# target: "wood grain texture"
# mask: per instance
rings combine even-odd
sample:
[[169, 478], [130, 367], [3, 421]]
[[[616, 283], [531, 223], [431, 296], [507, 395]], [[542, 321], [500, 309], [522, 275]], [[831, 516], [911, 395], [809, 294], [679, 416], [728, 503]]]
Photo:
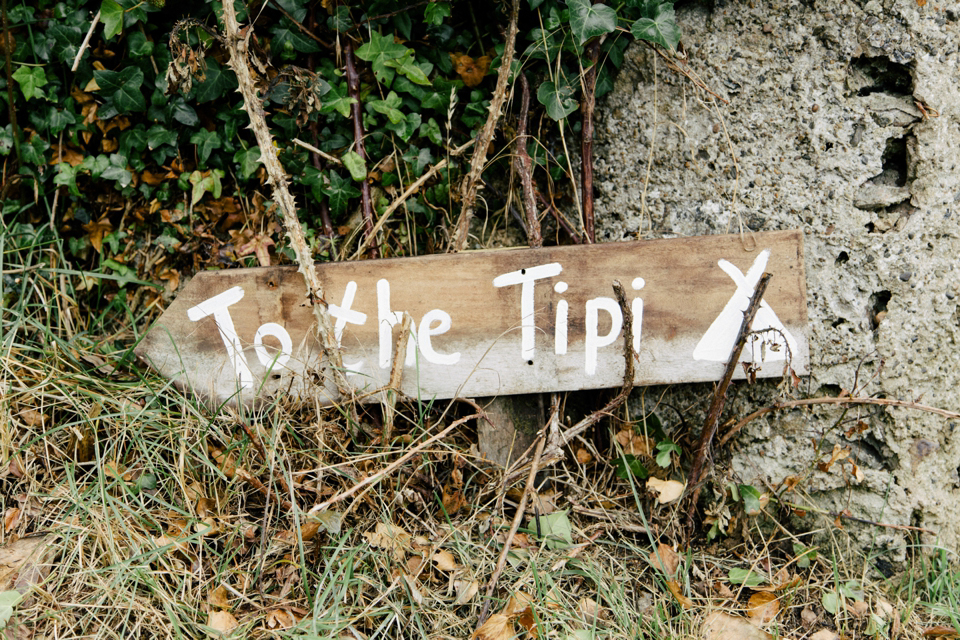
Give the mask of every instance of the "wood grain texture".
[[[341, 335], [345, 366], [358, 365], [347, 377], [363, 395], [373, 399], [388, 382], [396, 328], [381, 335], [379, 328], [388, 312], [410, 312], [415, 325], [410, 342], [411, 363], [404, 368], [402, 391], [412, 397], [486, 396], [620, 386], [623, 374], [622, 338], [601, 339], [610, 332], [611, 314], [603, 297], [613, 301], [612, 280], [622, 280], [629, 296], [642, 299], [641, 335], [636, 360], [637, 385], [718, 380], [726, 358], [694, 359], [704, 334], [719, 335], [711, 326], [751, 277], [750, 267], [774, 274], [764, 299], [768, 321], [772, 313], [792, 339], [792, 367], [800, 375], [807, 372], [808, 354], [805, 276], [800, 231], [757, 233], [748, 239], [749, 251], [738, 235], [685, 238], [584, 246], [509, 250], [317, 265], [327, 304], [345, 307], [344, 292], [356, 287], [351, 310], [365, 314], [364, 324], [347, 323]], [[200, 273], [194, 277], [142, 340], [135, 352], [164, 376], [210, 400], [250, 401], [286, 392], [334, 403], [338, 394], [322, 362], [303, 282], [293, 266]], [[533, 352], [523, 354], [522, 285], [494, 286], [495, 279], [509, 273], [537, 274], [536, 267], [560, 272], [532, 284]], [[242, 289], [242, 298], [220, 311], [192, 321], [187, 311], [235, 287]], [[746, 350], [743, 359], [766, 357], [757, 373], [760, 378], [783, 375], [785, 353], [771, 349]], [[290, 336], [290, 356], [285, 366], [264, 367], [280, 354], [280, 341], [268, 335], [255, 344], [257, 330], [269, 322], [280, 326]], [[229, 313], [239, 351], [248, 368], [251, 381], [245, 388], [224, 340], [223, 313]], [[558, 356], [556, 337], [561, 300], [568, 305], [567, 353]], [[595, 373], [588, 373], [588, 304], [590, 300], [594, 310]], [[454, 364], [431, 363], [426, 341], [440, 359], [457, 360]], [[386, 337], [388, 357], [381, 361], [380, 342]], [[389, 305], [377, 292], [389, 283]], [[421, 326], [426, 313], [433, 312], [428, 331]], [[449, 315], [450, 327], [443, 332], [443, 312]], [[642, 289], [630, 288], [641, 277]]]

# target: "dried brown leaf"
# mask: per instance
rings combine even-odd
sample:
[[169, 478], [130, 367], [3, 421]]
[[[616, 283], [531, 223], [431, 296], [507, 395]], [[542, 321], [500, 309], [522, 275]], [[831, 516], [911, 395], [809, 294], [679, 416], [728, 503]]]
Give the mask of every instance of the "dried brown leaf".
[[402, 528], [394, 524], [378, 522], [373, 532], [364, 532], [364, 536], [372, 546], [389, 550], [396, 561], [402, 562], [405, 556], [405, 551], [409, 550], [411, 545], [411, 536]]
[[680, 562], [679, 556], [668, 544], [660, 543], [656, 551], [652, 551], [649, 555], [649, 561], [653, 567], [659, 570], [669, 577], [673, 577], [678, 569]]
[[215, 637], [228, 634], [237, 628], [239, 624], [235, 617], [231, 613], [223, 611], [211, 611], [208, 615], [207, 626], [219, 633], [217, 634], [210, 634]]
[[516, 634], [511, 618], [503, 614], [494, 614], [470, 636], [470, 640], [512, 640]]
[[680, 498], [683, 494], [686, 484], [673, 480], [664, 480], [654, 477], [650, 477], [647, 481], [647, 491], [656, 491], [658, 495], [657, 499], [660, 504], [667, 504], [675, 501]]
[[32, 586], [42, 582], [50, 572], [52, 567], [51, 560], [55, 551], [50, 542], [48, 535], [19, 538], [0, 546], [0, 592], [13, 589], [18, 591], [22, 594], [26, 594]]
[[810, 636], [810, 640], [839, 640], [839, 636], [833, 631], [828, 629], [821, 629]]
[[747, 619], [722, 612], [712, 612], [706, 616], [703, 626], [703, 636], [705, 640], [771, 640], [773, 636], [750, 623]]
[[222, 609], [229, 609], [228, 594], [226, 587], [221, 585], [208, 592], [207, 601], [210, 606]]
[[458, 569], [459, 567], [453, 555], [449, 551], [443, 550], [437, 550], [432, 556], [432, 561], [439, 570], [448, 572]]
[[758, 591], [749, 598], [746, 611], [749, 618], [762, 625], [768, 624], [774, 620], [779, 612], [780, 608], [779, 602], [776, 596], [769, 592], [765, 591]]
[[530, 606], [534, 599], [532, 595], [522, 591], [516, 591], [510, 597], [502, 612], [505, 616], [514, 616]]
[[674, 580], [668, 580], [666, 583], [671, 593], [684, 608], [689, 608], [694, 605], [693, 601], [685, 595], [683, 593], [682, 587], [678, 581]]
[[22, 512], [20, 508], [12, 507], [7, 509], [4, 515], [4, 533], [9, 533], [19, 523]]
[[804, 627], [809, 628], [813, 626], [817, 621], [819, 617], [813, 610], [809, 605], [805, 606], [800, 615], [802, 623]]
[[479, 582], [476, 580], [455, 580], [453, 584], [456, 594], [455, 605], [460, 605], [468, 603], [475, 597], [479, 590]]
[[491, 60], [490, 56], [482, 56], [476, 59], [465, 54], [455, 53], [451, 53], [450, 56], [454, 66], [455, 70], [460, 76], [466, 86], [471, 87], [477, 86], [482, 80], [488, 71]]
[[619, 431], [615, 436], [617, 441], [622, 447], [624, 454], [647, 457], [651, 457], [655, 444], [652, 439], [640, 434], [635, 433], [632, 427], [628, 427]]
[[925, 628], [922, 633], [922, 637], [934, 637], [953, 638], [960, 637], [955, 628], [951, 626], [937, 625], [936, 626]]

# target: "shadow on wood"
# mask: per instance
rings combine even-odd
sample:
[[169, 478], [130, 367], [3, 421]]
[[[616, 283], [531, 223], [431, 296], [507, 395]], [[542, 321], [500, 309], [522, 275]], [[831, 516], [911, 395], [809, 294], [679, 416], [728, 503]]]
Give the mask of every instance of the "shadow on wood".
[[489, 460], [505, 468], [526, 451], [535, 440], [537, 432], [545, 425], [544, 394], [525, 394], [519, 395], [477, 399], [478, 403], [483, 406], [494, 426], [483, 420], [479, 421], [478, 439], [480, 453]]

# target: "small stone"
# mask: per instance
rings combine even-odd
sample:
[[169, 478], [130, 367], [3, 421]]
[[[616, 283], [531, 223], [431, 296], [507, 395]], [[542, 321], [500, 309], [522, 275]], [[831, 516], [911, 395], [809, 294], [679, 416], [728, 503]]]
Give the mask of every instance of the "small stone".
[[899, 275], [899, 279], [904, 282], [905, 282], [909, 281], [912, 276], [912, 272], [906, 271], [904, 272], [903, 272]]
[[811, 111], [815, 113], [819, 111], [819, 106], [816, 104], [815, 104], [811, 107]]
[[763, 26], [763, 32], [769, 34], [773, 32], [774, 28], [772, 24], [768, 23]]
[[720, 124], [721, 123], [714, 123], [712, 128], [713, 132], [714, 133], [718, 133], [720, 132], [722, 128]]

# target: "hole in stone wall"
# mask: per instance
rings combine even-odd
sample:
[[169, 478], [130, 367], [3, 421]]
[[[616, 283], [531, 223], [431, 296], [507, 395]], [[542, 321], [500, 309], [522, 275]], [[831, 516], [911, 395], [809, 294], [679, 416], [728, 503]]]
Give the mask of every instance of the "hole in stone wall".
[[849, 254], [845, 251], [841, 251], [838, 255], [835, 262], [835, 266], [840, 266], [844, 264], [849, 261]]
[[910, 69], [907, 65], [894, 62], [886, 57], [873, 57], [861, 56], [852, 60], [847, 80], [848, 88], [859, 96], [864, 96], [881, 91], [895, 94], [906, 95], [912, 95], [912, 77]]
[[876, 330], [887, 313], [887, 307], [892, 295], [890, 291], [886, 290], [882, 290], [871, 295], [869, 301], [869, 306], [868, 313], [871, 325], [871, 329]]
[[872, 180], [876, 182], [881, 180], [899, 187], [905, 186], [907, 182], [908, 167], [907, 152], [907, 142], [906, 137], [892, 137], [887, 140], [882, 157], [882, 174]]

